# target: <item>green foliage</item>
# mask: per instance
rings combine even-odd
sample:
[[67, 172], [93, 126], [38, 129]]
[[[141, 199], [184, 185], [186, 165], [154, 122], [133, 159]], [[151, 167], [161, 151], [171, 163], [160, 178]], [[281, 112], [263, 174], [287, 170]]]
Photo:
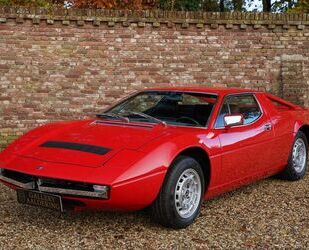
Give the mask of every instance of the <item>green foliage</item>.
[[216, 12], [220, 12], [220, 2], [216, 0], [205, 0], [203, 5], [203, 9], [201, 10], [210, 12], [212, 11]]
[[72, 2], [75, 8], [97, 8], [120, 9], [130, 9], [134, 10], [149, 9], [159, 9], [173, 11], [207, 11], [212, 12], [235, 11], [247, 11], [245, 6], [250, 6], [252, 11], [260, 11], [258, 7], [263, 5], [263, 12], [286, 12], [309, 13], [309, 0], [0, 0], [0, 6], [15, 6], [38, 7], [43, 7], [64, 6], [64, 2], [67, 1]]
[[243, 11], [243, 9], [244, 1], [242, 0], [232, 0], [233, 9], [236, 11]]
[[189, 11], [196, 11], [201, 9], [202, 8], [203, 0], [160, 0], [159, 7], [166, 10], [172, 10]]
[[48, 0], [0, 0], [0, 6], [17, 6], [34, 7], [44, 7], [46, 8], [51, 6], [51, 2]]
[[289, 12], [294, 13], [309, 13], [309, 1], [307, 0], [299, 0], [299, 1], [296, 5], [296, 7], [289, 10]]
[[[243, 9], [244, 1], [245, 0], [159, 0], [158, 8], [160, 9], [174, 11], [210, 11], [215, 12], [226, 11], [235, 10], [239, 11]], [[233, 9], [233, 6], [235, 6], [235, 9]]]
[[201, 9], [202, 9], [203, 4], [203, 0], [178, 0], [180, 1], [176, 1], [175, 8], [176, 10], [185, 11], [197, 11]]
[[11, 0], [0, 0], [0, 6], [10, 6], [11, 4]]

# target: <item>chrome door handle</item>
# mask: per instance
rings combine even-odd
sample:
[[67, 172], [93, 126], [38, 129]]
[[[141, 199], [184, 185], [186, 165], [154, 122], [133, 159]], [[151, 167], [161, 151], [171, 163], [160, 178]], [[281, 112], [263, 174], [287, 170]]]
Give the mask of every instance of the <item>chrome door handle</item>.
[[270, 123], [268, 123], [264, 125], [264, 130], [268, 131], [272, 130], [272, 124]]

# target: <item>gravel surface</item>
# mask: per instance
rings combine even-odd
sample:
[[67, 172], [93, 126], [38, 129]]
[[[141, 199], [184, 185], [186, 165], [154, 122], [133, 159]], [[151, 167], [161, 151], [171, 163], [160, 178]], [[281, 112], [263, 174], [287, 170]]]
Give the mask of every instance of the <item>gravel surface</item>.
[[19, 205], [15, 199], [15, 193], [9, 189], [1, 185], [0, 190], [0, 249], [92, 249], [97, 248], [101, 249], [140, 248], [157, 249], [176, 248], [180, 249], [191, 248], [205, 249], [210, 248], [256, 248], [261, 249], [288, 248], [309, 249], [309, 174], [304, 180], [297, 182], [287, 182], [271, 178], [226, 194], [215, 199], [204, 203], [200, 216], [194, 224], [186, 229], [178, 231], [166, 229], [154, 223], [146, 212], [126, 213], [86, 212], [61, 214], [38, 208]]

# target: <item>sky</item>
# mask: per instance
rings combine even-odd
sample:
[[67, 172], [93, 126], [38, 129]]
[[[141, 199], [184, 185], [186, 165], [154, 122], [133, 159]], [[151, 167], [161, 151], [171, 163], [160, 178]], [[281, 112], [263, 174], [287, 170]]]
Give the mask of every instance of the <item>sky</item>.
[[259, 11], [262, 11], [262, 1], [260, 0], [254, 0], [253, 4], [250, 6], [248, 4], [246, 0], [247, 5], [246, 3], [246, 8], [248, 11], [252, 11], [256, 9]]

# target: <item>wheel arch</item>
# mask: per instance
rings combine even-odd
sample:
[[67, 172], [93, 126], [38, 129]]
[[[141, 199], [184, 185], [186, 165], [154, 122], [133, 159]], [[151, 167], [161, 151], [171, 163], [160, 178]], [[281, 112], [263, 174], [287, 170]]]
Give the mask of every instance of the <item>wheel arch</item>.
[[204, 193], [206, 193], [208, 189], [210, 183], [211, 173], [211, 165], [210, 158], [208, 154], [203, 148], [195, 146], [196, 147], [190, 147], [185, 149], [178, 154], [173, 161], [173, 163], [175, 159], [180, 156], [186, 156], [191, 157], [197, 161], [198, 161], [202, 168], [204, 176], [205, 184], [205, 188]]
[[309, 125], [306, 124], [306, 125], [301, 126], [299, 129], [299, 131], [303, 132], [306, 136], [308, 143], [309, 141]]

